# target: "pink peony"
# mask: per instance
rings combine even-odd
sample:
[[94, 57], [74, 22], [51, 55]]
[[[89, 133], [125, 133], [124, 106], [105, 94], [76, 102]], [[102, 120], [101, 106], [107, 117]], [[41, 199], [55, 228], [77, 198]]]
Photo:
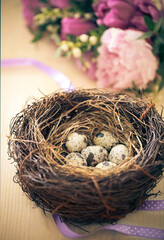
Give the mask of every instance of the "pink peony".
[[81, 34], [89, 32], [91, 29], [95, 28], [95, 24], [87, 20], [86, 20], [79, 18], [63, 18], [61, 22], [61, 36], [62, 40], [66, 39], [66, 35], [68, 34], [76, 36], [82, 35]]
[[144, 21], [144, 15], [148, 15], [152, 17], [155, 22], [160, 18], [160, 14], [158, 10], [154, 4], [151, 0], [100, 0], [98, 3], [93, 5], [94, 10], [96, 15], [98, 19], [96, 24], [103, 24], [108, 27], [115, 27], [124, 29], [127, 28], [135, 28], [142, 31], [146, 31], [148, 29], [147, 28]]
[[151, 45], [146, 42], [146, 40], [137, 40], [138, 37], [142, 35], [142, 32], [134, 30], [124, 30], [115, 28], [111, 28], [106, 30], [102, 36], [101, 41], [102, 45], [98, 48], [99, 54], [97, 61], [97, 68], [96, 75], [99, 87], [109, 87], [114, 90], [126, 89], [132, 86], [133, 81], [138, 88], [145, 88], [148, 82], [152, 81], [156, 75], [156, 71], [158, 67], [158, 63], [157, 59], [153, 54], [151, 50]]
[[69, 1], [70, 0], [49, 0], [50, 4], [54, 7], [56, 7], [62, 9], [70, 6]]

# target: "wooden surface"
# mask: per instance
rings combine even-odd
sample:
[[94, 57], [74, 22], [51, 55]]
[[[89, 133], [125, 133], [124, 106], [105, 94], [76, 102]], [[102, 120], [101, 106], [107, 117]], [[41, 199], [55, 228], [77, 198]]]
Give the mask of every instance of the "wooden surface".
[[[7, 149], [7, 136], [9, 133], [9, 123], [12, 117], [22, 109], [27, 99], [31, 97], [37, 98], [42, 96], [42, 93], [47, 94], [51, 93], [60, 87], [49, 77], [34, 67], [11, 67], [2, 69], [2, 80], [1, 84], [2, 92], [2, 104], [1, 110], [2, 114], [1, 129], [2, 146], [1, 147], [1, 191], [0, 214], [0, 240], [67, 240], [58, 230], [50, 214], [45, 214], [29, 200], [22, 191], [18, 184], [13, 183], [13, 177], [16, 171], [15, 165], [8, 160]], [[32, 37], [25, 25], [23, 18], [21, 13], [22, 9], [20, 1], [16, 0], [2, 0], [2, 59], [15, 58], [33, 58], [49, 65], [63, 72], [66, 76], [70, 78], [75, 87], [91, 88], [96, 87], [95, 82], [89, 78], [76, 67], [75, 63], [65, 58], [54, 58], [55, 50], [48, 41], [44, 40], [35, 45], [30, 42]], [[164, 228], [164, 213], [162, 212], [139, 212], [130, 214], [119, 223], [130, 224], [141, 226]], [[125, 240], [142, 239], [132, 237], [106, 230], [107, 231], [100, 231], [84, 239], [90, 240], [96, 240], [100, 239], [104, 240], [119, 239]], [[158, 109], [160, 110], [160, 105], [164, 104], [164, 89], [154, 100]], [[164, 192], [163, 179], [154, 190], [154, 192], [160, 191]], [[162, 195], [156, 199], [164, 199]]]

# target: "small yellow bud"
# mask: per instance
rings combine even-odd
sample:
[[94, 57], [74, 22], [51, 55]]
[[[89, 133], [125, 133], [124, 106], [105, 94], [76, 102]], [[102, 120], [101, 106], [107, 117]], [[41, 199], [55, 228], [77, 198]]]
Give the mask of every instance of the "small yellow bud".
[[77, 13], [74, 14], [74, 18], [80, 18], [81, 16], [81, 14], [77, 12]]
[[44, 25], [46, 22], [47, 21], [43, 18], [42, 18], [37, 21], [37, 25]]
[[48, 25], [46, 28], [46, 30], [50, 32], [54, 32], [55, 30], [54, 26], [52, 25]]
[[88, 69], [92, 68], [91, 67], [91, 66], [90, 62], [86, 61], [85, 63], [85, 67]]
[[83, 34], [79, 36], [79, 40], [82, 42], [87, 42], [89, 38], [90, 37], [86, 34]]
[[43, 7], [41, 8], [41, 12], [45, 13], [46, 11], [47, 13], [47, 8]]
[[74, 43], [70, 41], [67, 42], [67, 43], [70, 48], [72, 48], [74, 45]]
[[82, 52], [81, 52], [80, 48], [77, 48], [77, 47], [73, 49], [72, 52], [73, 56], [76, 58], [80, 58], [82, 56]]
[[85, 13], [84, 16], [85, 19], [90, 20], [92, 18], [92, 14], [90, 13]]
[[53, 12], [56, 14], [60, 13], [60, 9], [59, 8], [55, 8], [54, 7]]
[[54, 21], [56, 20], [56, 16], [51, 16], [51, 20]]
[[96, 45], [98, 40], [96, 36], [90, 36], [89, 39], [89, 43], [90, 41], [91, 45]]
[[61, 43], [61, 50], [65, 52], [67, 52], [69, 49], [69, 47], [67, 43], [63, 43], [62, 45]]

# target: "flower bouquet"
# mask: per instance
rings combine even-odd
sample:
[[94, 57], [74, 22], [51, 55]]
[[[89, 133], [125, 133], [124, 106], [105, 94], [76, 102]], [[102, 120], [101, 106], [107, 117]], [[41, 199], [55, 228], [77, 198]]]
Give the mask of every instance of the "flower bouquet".
[[56, 55], [66, 56], [75, 60], [78, 66], [97, 82], [97, 86], [103, 88], [108, 87], [112, 90], [133, 89], [137, 91], [154, 92], [160, 91], [164, 85], [164, 4], [162, 0], [157, 1], [145, 0], [88, 0], [33, 0], [22, 0], [24, 8], [24, 15], [27, 24], [34, 35], [32, 42], [36, 42], [47, 35], [57, 46]]

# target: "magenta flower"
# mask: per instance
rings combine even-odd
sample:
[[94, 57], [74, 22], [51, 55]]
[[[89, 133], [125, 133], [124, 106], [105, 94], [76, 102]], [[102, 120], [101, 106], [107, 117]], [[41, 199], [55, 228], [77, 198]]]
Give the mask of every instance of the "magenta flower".
[[144, 15], [148, 15], [152, 17], [155, 22], [160, 18], [160, 14], [158, 10], [154, 4], [151, 0], [100, 0], [98, 3], [93, 5], [94, 10], [97, 17], [98, 18], [97, 23], [98, 25], [103, 24], [108, 27], [113, 27], [125, 29], [126, 28], [135, 28], [139, 30], [145, 31], [148, 29], [147, 28], [144, 21]]
[[98, 50], [99, 51], [99, 55], [97, 59], [97, 68], [96, 75], [99, 88], [100, 87], [109, 87], [113, 90], [120, 90], [132, 87], [133, 83], [140, 88], [145, 88], [148, 82], [152, 81], [156, 75], [156, 71], [158, 67], [158, 63], [157, 59], [153, 54], [151, 45], [147, 43], [144, 39], [140, 40], [136, 39], [144, 33], [139, 31], [133, 30], [124, 30], [116, 28], [110, 28], [103, 33], [101, 40], [101, 45]]
[[34, 15], [33, 11], [32, 11], [28, 8], [24, 8], [23, 11], [23, 15], [26, 21], [27, 26], [32, 27], [33, 25], [33, 19], [35, 15]]
[[89, 32], [91, 29], [95, 28], [95, 24], [90, 21], [82, 19], [83, 18], [63, 18], [61, 22], [61, 38], [62, 40], [66, 39], [66, 35], [68, 34], [76, 36], [82, 35], [81, 34]]
[[25, 19], [27, 26], [28, 26], [33, 29], [37, 28], [34, 25], [33, 18], [39, 10], [42, 7], [47, 6], [39, 1], [41, 0], [22, 0], [23, 8], [23, 15]]
[[70, 6], [69, 1], [70, 0], [49, 0], [50, 4], [55, 7], [62, 9]]

